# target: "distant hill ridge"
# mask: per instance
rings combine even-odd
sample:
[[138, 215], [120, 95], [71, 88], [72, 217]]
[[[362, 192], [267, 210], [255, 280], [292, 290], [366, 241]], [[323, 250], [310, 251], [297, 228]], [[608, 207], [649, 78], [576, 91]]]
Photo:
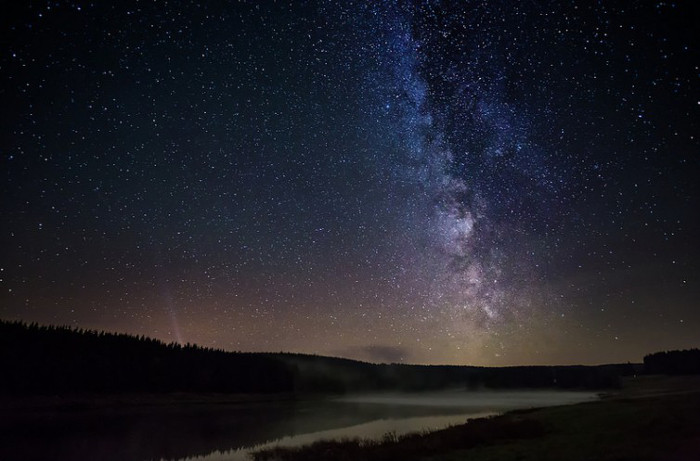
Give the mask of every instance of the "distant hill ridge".
[[298, 354], [229, 352], [188, 344], [183, 346], [146, 337], [0, 320], [0, 371], [4, 377], [0, 382], [0, 392], [14, 394], [80, 393], [89, 392], [206, 392], [229, 393], [337, 393], [386, 390], [417, 391], [453, 388], [575, 388], [598, 389], [618, 386], [620, 376], [642, 372], [642, 365], [632, 364], [589, 366], [524, 366], [497, 368], [466, 366], [445, 366], [366, 363], [349, 359]]

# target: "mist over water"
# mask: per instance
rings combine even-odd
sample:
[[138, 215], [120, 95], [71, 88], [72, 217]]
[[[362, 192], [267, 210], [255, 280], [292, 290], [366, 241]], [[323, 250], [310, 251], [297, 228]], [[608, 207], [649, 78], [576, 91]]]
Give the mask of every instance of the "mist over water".
[[[302, 410], [296, 415], [300, 418], [288, 421], [289, 435], [252, 446], [247, 446], [227, 452], [216, 452], [204, 457], [187, 458], [187, 461], [239, 461], [250, 460], [250, 453], [279, 446], [296, 447], [310, 444], [322, 440], [354, 439], [379, 439], [389, 432], [398, 436], [415, 432], [433, 431], [465, 423], [468, 419], [491, 416], [511, 410], [570, 404], [598, 399], [596, 394], [588, 392], [524, 391], [482, 391], [468, 392], [456, 390], [452, 391], [409, 393], [372, 393], [351, 395], [325, 401], [322, 408]], [[314, 410], [321, 419], [316, 422], [328, 428], [309, 432], [300, 431], [301, 421], [310, 417], [314, 420]]]
[[83, 461], [87, 459], [99, 459], [103, 461], [177, 460], [238, 461], [250, 460], [250, 453], [265, 448], [306, 445], [321, 440], [348, 438], [378, 439], [388, 433], [399, 435], [414, 432], [432, 431], [464, 423], [467, 419], [488, 416], [516, 409], [559, 405], [592, 400], [597, 396], [589, 392], [521, 391], [455, 391], [412, 393], [372, 393], [352, 395], [329, 399], [240, 403], [236, 404], [214, 403], [195, 405], [138, 405], [122, 407], [68, 411], [32, 409], [0, 422], [5, 438], [0, 447], [0, 459]]
[[403, 393], [376, 393], [348, 396], [336, 400], [340, 402], [398, 406], [410, 406], [444, 408], [487, 408], [495, 411], [544, 406], [550, 406], [561, 405], [596, 399], [596, 394], [579, 392], [541, 391], [491, 391], [465, 392], [456, 390], [443, 392]]

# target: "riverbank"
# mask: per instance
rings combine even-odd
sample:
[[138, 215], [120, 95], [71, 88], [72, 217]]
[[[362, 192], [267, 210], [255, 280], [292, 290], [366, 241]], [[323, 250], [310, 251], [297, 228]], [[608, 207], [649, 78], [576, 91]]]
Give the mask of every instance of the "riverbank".
[[255, 453], [256, 461], [365, 460], [369, 461], [390, 460], [470, 461], [511, 459], [526, 460], [659, 460], [688, 461], [700, 459], [700, 377], [679, 377], [671, 378], [650, 376], [626, 380], [621, 390], [598, 401], [557, 407], [512, 412], [492, 418], [472, 420], [465, 424], [425, 434], [412, 434], [401, 437], [389, 435], [379, 442], [352, 440], [320, 442], [302, 448], [276, 448]]

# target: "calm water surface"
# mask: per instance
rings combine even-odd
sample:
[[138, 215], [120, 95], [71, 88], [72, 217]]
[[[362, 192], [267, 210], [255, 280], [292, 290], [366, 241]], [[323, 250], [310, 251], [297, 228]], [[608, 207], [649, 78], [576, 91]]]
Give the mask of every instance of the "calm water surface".
[[0, 459], [44, 460], [49, 459], [75, 460], [94, 459], [122, 461], [167, 460], [239, 461], [250, 460], [250, 451], [277, 446], [298, 446], [321, 440], [356, 437], [376, 439], [391, 431], [398, 435], [412, 432], [434, 430], [465, 422], [469, 418], [491, 415], [515, 409], [566, 404], [595, 399], [596, 394], [576, 392], [523, 391], [509, 392], [455, 392], [404, 394], [372, 394], [320, 401], [225, 405], [191, 405], [174, 408], [146, 407], [92, 411], [29, 412], [2, 425], [6, 442], [0, 445]]

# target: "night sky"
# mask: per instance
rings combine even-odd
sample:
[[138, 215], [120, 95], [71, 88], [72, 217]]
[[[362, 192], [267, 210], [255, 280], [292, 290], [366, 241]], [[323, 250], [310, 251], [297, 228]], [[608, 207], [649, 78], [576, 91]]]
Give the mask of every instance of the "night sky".
[[373, 361], [491, 365], [638, 362], [647, 352], [700, 346], [700, 64], [696, 28], [699, 15], [693, 2], [607, 1], [224, 2], [136, 1], [103, 2], [13, 2], [3, 7], [0, 65], [1, 249], [0, 318], [137, 334], [231, 350], [304, 352]]

